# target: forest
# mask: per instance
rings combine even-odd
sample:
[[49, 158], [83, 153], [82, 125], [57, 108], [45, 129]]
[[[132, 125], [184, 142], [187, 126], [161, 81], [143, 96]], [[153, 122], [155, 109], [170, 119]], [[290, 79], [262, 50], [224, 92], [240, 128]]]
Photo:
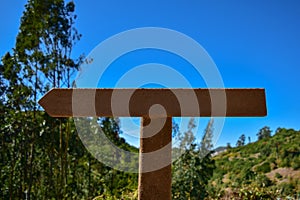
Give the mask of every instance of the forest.
[[[4, 55], [1, 55], [0, 72], [0, 185], [0, 199], [137, 199], [138, 174], [119, 171], [103, 164], [91, 155], [82, 142], [77, 131], [80, 126], [92, 128], [85, 129], [86, 133], [98, 134], [102, 131], [111, 142], [123, 150], [138, 153], [138, 148], [127, 143], [123, 137], [119, 118], [104, 117], [95, 119], [88, 118], [75, 125], [73, 118], [52, 118], [39, 107], [38, 100], [48, 91], [52, 88], [69, 88], [74, 87], [74, 76], [78, 71], [81, 63], [86, 62], [83, 55], [76, 58], [71, 57], [73, 48], [82, 36], [75, 26], [76, 18], [74, 1], [66, 2], [62, 0], [28, 0], [20, 24], [14, 47]], [[299, 132], [291, 129], [278, 128], [273, 135], [268, 127], [263, 127], [258, 133], [258, 141], [245, 144], [245, 136], [240, 138], [236, 147], [227, 146], [225, 152], [214, 155], [212, 141], [214, 129], [214, 119], [209, 120], [200, 142], [196, 140], [195, 135], [196, 124], [195, 119], [191, 117], [186, 131], [180, 132], [177, 123], [173, 123], [173, 137], [180, 141], [178, 146], [174, 147], [173, 151], [178, 152], [185, 151], [180, 157], [172, 163], [172, 199], [224, 199], [228, 198], [243, 199], [275, 199], [279, 197], [286, 197], [297, 198], [300, 194], [300, 148], [297, 142], [300, 138]], [[100, 140], [94, 146], [102, 145]], [[95, 123], [100, 126], [90, 126]]]

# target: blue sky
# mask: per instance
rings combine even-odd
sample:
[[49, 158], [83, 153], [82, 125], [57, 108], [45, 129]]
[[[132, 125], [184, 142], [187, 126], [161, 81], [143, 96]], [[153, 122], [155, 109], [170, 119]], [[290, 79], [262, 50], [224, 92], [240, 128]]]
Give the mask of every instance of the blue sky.
[[[144, 27], [162, 27], [172, 29], [184, 33], [195, 40], [204, 47], [216, 64], [222, 76], [225, 87], [234, 88], [243, 87], [250, 88], [257, 87], [266, 89], [268, 116], [263, 118], [226, 118], [225, 125], [218, 141], [217, 145], [223, 145], [229, 142], [234, 146], [241, 133], [251, 137], [252, 141], [256, 139], [256, 134], [260, 128], [266, 125], [275, 131], [279, 127], [300, 129], [300, 90], [299, 86], [300, 68], [300, 1], [295, 0], [283, 1], [270, 0], [262, 1], [215, 0], [207, 1], [196, 0], [184, 1], [175, 0], [155, 1], [143, 1], [87, 0], [83, 1], [75, 0], [76, 8], [76, 14], [78, 15], [77, 28], [83, 36], [81, 40], [74, 49], [74, 57], [83, 53], [86, 55], [102, 41], [116, 34], [129, 29]], [[2, 56], [14, 46], [16, 35], [18, 31], [19, 22], [26, 0], [0, 1], [0, 55]], [[138, 53], [122, 58], [128, 69], [142, 63], [154, 62], [161, 63], [166, 61], [169, 66], [176, 65], [178, 59], [166, 54], [159, 54], [154, 51]], [[199, 87], [192, 71], [188, 67], [181, 72], [192, 82], [192, 87]], [[107, 77], [122, 70], [116, 67], [107, 72]], [[110, 86], [112, 80], [104, 77], [103, 86]], [[198, 130], [202, 133], [206, 123], [205, 119]]]

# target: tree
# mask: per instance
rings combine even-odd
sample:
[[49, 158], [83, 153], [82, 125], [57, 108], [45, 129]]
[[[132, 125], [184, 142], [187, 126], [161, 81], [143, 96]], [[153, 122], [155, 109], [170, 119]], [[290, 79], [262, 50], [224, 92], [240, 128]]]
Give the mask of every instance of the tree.
[[[73, 1], [66, 3], [62, 0], [28, 0], [21, 21], [20, 27], [15, 46], [12, 51], [7, 53], [1, 58], [0, 69], [0, 172], [0, 199], [91, 199], [102, 194], [105, 199], [109, 191], [114, 192], [114, 199], [125, 198], [126, 193], [135, 194], [137, 186], [137, 175], [119, 172], [101, 164], [87, 152], [77, 133], [74, 122], [70, 119], [62, 119], [52, 118], [44, 112], [40, 110], [37, 101], [50, 87], [70, 87], [72, 80], [72, 72], [76, 70], [82, 58], [72, 59], [72, 53], [73, 45], [79, 40], [80, 36], [74, 26], [76, 17], [74, 13], [75, 5]], [[106, 135], [119, 145], [133, 151], [138, 152], [137, 148], [133, 147], [126, 143], [124, 139], [119, 138], [119, 125], [117, 119], [103, 119], [100, 123]], [[81, 122], [86, 132], [96, 131], [91, 125], [91, 118]]]
[[195, 137], [193, 131], [196, 126], [193, 118], [189, 121], [188, 130], [184, 135], [182, 140], [180, 146], [185, 148], [185, 152], [180, 156], [180, 158], [173, 163], [172, 172], [172, 199], [178, 199], [182, 200], [187, 199], [204, 199], [207, 194], [206, 189], [207, 184], [209, 179], [212, 177], [215, 166], [214, 162], [211, 158], [211, 152], [209, 151], [212, 147], [211, 140], [213, 132], [213, 119], [209, 122], [204, 132], [204, 135], [201, 142], [200, 144], [196, 144], [195, 141]]
[[180, 147], [179, 147], [181, 151], [184, 151], [191, 148], [191, 146], [193, 143], [195, 139], [195, 137], [193, 131], [196, 127], [195, 120], [194, 118], [191, 118], [188, 124], [188, 129], [183, 135], [180, 142]]
[[45, 81], [49, 81], [52, 87], [59, 87], [63, 86], [70, 87], [70, 80], [72, 71], [76, 70], [80, 62], [76, 62], [71, 57], [73, 46], [80, 38], [81, 36], [74, 27], [76, 16], [74, 13], [75, 9], [75, 5], [73, 1], [66, 3], [62, 0], [29, 0], [25, 7], [25, 11], [21, 19], [20, 31], [17, 36], [16, 43], [15, 54], [18, 62], [24, 66], [24, 74], [34, 86], [33, 88], [38, 87]]
[[[4, 100], [5, 102], [4, 96], [6, 91], [5, 91], [6, 89], [4, 81], [3, 72], [4, 74], [3, 70], [4, 72], [4, 67], [1, 63], [0, 66], [0, 109], [2, 112], [4, 108], [3, 104], [4, 106]], [[0, 113], [0, 114], [4, 114], [2, 113]]]
[[[22, 17], [18, 35], [17, 34], [16, 43], [14, 50], [14, 57], [15, 61], [22, 69], [22, 76], [32, 93], [28, 99], [32, 102], [33, 119], [31, 126], [36, 131], [30, 131], [27, 138], [32, 142], [28, 143], [29, 153], [28, 170], [29, 176], [26, 185], [29, 199], [31, 194], [31, 189], [34, 179], [33, 170], [35, 157], [37, 153], [35, 146], [37, 138], [38, 128], [38, 122], [36, 119], [36, 112], [38, 108], [37, 100], [39, 95], [43, 94], [51, 87], [59, 87], [63, 86], [70, 87], [71, 72], [77, 69], [77, 63], [71, 57], [73, 46], [80, 37], [77, 31], [73, 26], [76, 18], [74, 14], [75, 6], [74, 2], [65, 3], [63, 0], [28, 0]], [[59, 181], [60, 188], [57, 193], [58, 197], [62, 197], [63, 191], [67, 182], [66, 176], [67, 160], [67, 152], [64, 148], [68, 146], [68, 138], [69, 132], [63, 133], [63, 127], [69, 126], [69, 121], [65, 119], [61, 119], [56, 121], [52, 129], [59, 129], [59, 136], [60, 176], [57, 180]]]
[[[22, 71], [20, 66], [15, 61], [14, 56], [7, 52], [2, 59], [3, 67], [1, 70], [2, 83], [5, 91], [2, 103], [4, 108], [1, 112], [4, 112], [0, 119], [4, 121], [1, 124], [1, 137], [2, 141], [1, 150], [1, 156], [4, 160], [1, 162], [6, 164], [1, 168], [3, 177], [7, 177], [9, 181], [1, 181], [0, 188], [9, 188], [1, 193], [5, 194], [4, 199], [11, 199], [15, 196], [21, 196], [24, 189], [29, 183], [29, 171], [28, 160], [30, 160], [29, 153], [29, 134], [33, 131], [30, 123], [32, 122], [32, 115], [28, 112], [32, 107], [32, 101], [30, 101], [31, 91], [22, 77]], [[20, 177], [15, 175], [21, 173]]]
[[201, 157], [204, 157], [212, 151], [213, 146], [212, 142], [213, 134], [213, 129], [214, 119], [212, 118], [208, 123], [204, 131], [204, 134], [200, 143], [200, 149], [199, 153]]
[[237, 147], [244, 146], [245, 144], [246, 137], [243, 133], [239, 138], [236, 144]]
[[266, 138], [270, 138], [271, 136], [271, 134], [272, 130], [271, 132], [270, 127], [266, 126], [262, 128], [261, 128], [257, 134], [258, 138], [258, 140], [264, 139]]
[[231, 149], [232, 148], [230, 143], [228, 142], [226, 145], [226, 149]]
[[[74, 13], [75, 6], [74, 2], [65, 3], [63, 0], [28, 0], [24, 11], [13, 51], [5, 54], [2, 58], [1, 74], [0, 78], [1, 94], [4, 87], [3, 97], [1, 97], [1, 104], [5, 107], [4, 112], [3, 126], [1, 125], [1, 137], [3, 144], [1, 154], [1, 158], [5, 158], [4, 162], [6, 165], [2, 168], [11, 170], [2, 170], [4, 177], [8, 177], [8, 181], [1, 181], [1, 188], [9, 188], [0, 192], [5, 200], [13, 197], [21, 199], [29, 199], [45, 196], [52, 198], [62, 198], [64, 189], [66, 188], [64, 184], [54, 184], [55, 180], [60, 180], [56, 177], [61, 177], [60, 183], [66, 183], [68, 138], [70, 135], [70, 128], [70, 121], [65, 119], [60, 120], [52, 119], [40, 112], [37, 102], [38, 97], [47, 91], [51, 87], [70, 86], [71, 72], [77, 69], [78, 62], [71, 58], [71, 54], [73, 45], [80, 37], [73, 25], [76, 17]], [[58, 138], [52, 133], [61, 133], [59, 141], [60, 141], [59, 150], [55, 144]], [[53, 172], [58, 165], [61, 169], [59, 176]], [[57, 163], [55, 152], [59, 152], [61, 163]], [[65, 138], [61, 135], [66, 129]], [[43, 140], [51, 141], [49, 145]], [[38, 187], [44, 183], [44, 187]]]

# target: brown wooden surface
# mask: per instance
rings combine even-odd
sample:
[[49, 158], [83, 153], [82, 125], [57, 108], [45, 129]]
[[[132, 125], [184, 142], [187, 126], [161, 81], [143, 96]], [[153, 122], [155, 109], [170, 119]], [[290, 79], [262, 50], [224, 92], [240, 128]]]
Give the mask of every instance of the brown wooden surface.
[[[105, 116], [130, 117], [128, 116], [142, 117], [142, 121], [140, 145], [139, 187], [139, 200], [155, 200], [159, 199], [166, 200], [171, 200], [171, 157], [172, 117], [181, 116], [227, 116], [231, 117], [258, 116], [263, 116], [267, 115], [265, 89], [52, 89], [38, 102], [50, 116], [57, 117], [88, 117]], [[158, 124], [164, 122], [162, 127]], [[154, 130], [158, 127], [158, 131]]]
[[[141, 121], [141, 127], [140, 150], [139, 181], [138, 192], [139, 190], [138, 199], [141, 200], [171, 200], [171, 154], [172, 132], [172, 117], [164, 118], [157, 118], [151, 119], [147, 117], [143, 117]], [[157, 128], [159, 128], [158, 134], [157, 132], [152, 130]], [[151, 123], [151, 127], [147, 127]], [[165, 149], [162, 152], [161, 149]]]
[[[50, 116], [57, 117], [85, 117], [108, 116], [128, 117], [130, 116], [141, 117], [149, 115], [149, 110], [152, 105], [159, 104], [163, 106], [166, 111], [167, 116], [171, 117], [182, 116], [225, 116], [230, 117], [234, 116], [238, 117], [249, 116], [267, 116], [265, 89], [52, 89], [38, 102]], [[159, 116], [166, 116], [159, 112], [153, 114]]]

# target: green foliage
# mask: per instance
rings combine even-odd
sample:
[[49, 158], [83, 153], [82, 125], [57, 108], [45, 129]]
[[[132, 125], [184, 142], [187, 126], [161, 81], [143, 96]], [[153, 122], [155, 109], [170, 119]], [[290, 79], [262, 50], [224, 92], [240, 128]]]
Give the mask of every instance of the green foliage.
[[278, 173], [276, 173], [275, 176], [277, 179], [281, 179], [282, 177], [282, 175]]
[[210, 151], [212, 147], [211, 141], [212, 137], [213, 125], [213, 119], [209, 122], [204, 132], [204, 135], [200, 144], [200, 146], [193, 141], [189, 140], [191, 144], [186, 143], [186, 138], [195, 138], [191, 134], [195, 126], [192, 118], [189, 124], [188, 130], [185, 134], [182, 141], [184, 144], [179, 146], [186, 149], [184, 153], [180, 158], [173, 163], [172, 170], [172, 199], [177, 199], [181, 200], [190, 199], [204, 199], [207, 194], [207, 190], [206, 190], [209, 179], [212, 177], [215, 166], [214, 162], [211, 158], [211, 153]]
[[[300, 131], [296, 131], [291, 129], [278, 128], [274, 135], [248, 144], [244, 146], [229, 149], [224, 153], [214, 157], [216, 165], [213, 176], [208, 184], [215, 185], [211, 187], [209, 191], [209, 197], [217, 199], [225, 198], [226, 197], [232, 199], [275, 199], [279, 197], [283, 198], [289, 196], [293, 196], [300, 192], [300, 184], [298, 175], [294, 176], [288, 174], [282, 175], [271, 170], [292, 171], [290, 170], [295, 170], [299, 171], [300, 148], [299, 144], [300, 138]], [[260, 130], [270, 130], [265, 128], [264, 128]]]
[[[70, 72], [77, 68], [74, 60], [70, 57], [73, 43], [80, 38], [76, 37], [72, 38], [71, 35], [76, 36], [78, 31], [73, 27], [74, 21], [74, 3], [72, 2], [65, 4], [63, 0], [51, 0], [47, 1], [35, 0], [29, 0], [25, 7], [21, 21], [15, 47], [12, 53], [7, 53], [2, 57], [1, 76], [1, 88], [4, 88], [3, 97], [1, 103], [4, 106], [1, 127], [1, 163], [5, 163], [1, 167], [1, 189], [4, 188], [0, 193], [4, 199], [20, 198], [21, 199], [38, 199], [43, 197], [54, 198], [63, 198], [69, 189], [68, 183], [76, 178], [72, 172], [72, 163], [70, 159], [73, 157], [68, 154], [69, 142], [70, 137], [76, 134], [75, 129], [70, 120], [66, 119], [59, 120], [50, 118], [44, 113], [40, 112], [38, 107], [37, 100], [39, 96], [43, 94], [49, 89], [50, 81], [48, 71], [55, 75], [56, 82], [60, 82], [69, 81], [71, 74], [66, 72]], [[56, 87], [61, 86], [61, 84], [52, 84]], [[53, 65], [60, 69], [55, 71]]]
[[210, 158], [210, 154], [203, 158], [200, 158], [198, 153], [195, 149], [195, 145], [189, 150], [176, 161], [173, 165], [172, 199], [203, 199], [207, 195], [205, 189], [207, 185], [209, 178], [213, 175], [214, 163]]
[[245, 141], [246, 137], [243, 133], [239, 138], [236, 144], [237, 147], [244, 146], [245, 145]]
[[[137, 174], [124, 173], [113, 169], [104, 165], [90, 155], [81, 142], [76, 130], [74, 122], [70, 118], [55, 119], [40, 111], [36, 100], [52, 87], [72, 87], [72, 73], [76, 71], [82, 59], [81, 57], [75, 59], [71, 57], [74, 44], [79, 40], [81, 36], [74, 27], [76, 18], [75, 12], [75, 5], [73, 1], [66, 3], [62, 0], [28, 0], [23, 15], [13, 51], [7, 53], [2, 57], [0, 67], [0, 199], [137, 199]], [[300, 192], [298, 178], [288, 178], [275, 174], [276, 179], [285, 179], [286, 182], [278, 183], [264, 174], [276, 168], [291, 167], [295, 170], [300, 170], [300, 132], [290, 129], [278, 128], [272, 137], [270, 127], [264, 127], [257, 133], [259, 141], [245, 145], [245, 135], [242, 135], [238, 144], [239, 148], [228, 148], [227, 152], [211, 159], [213, 124], [213, 119], [208, 123], [201, 142], [197, 145], [193, 131], [195, 127], [194, 120], [190, 120], [187, 133], [181, 136], [177, 127], [173, 126], [174, 137], [178, 137], [181, 142], [178, 148], [178, 152], [186, 151], [173, 165], [172, 199], [194, 199], [215, 198], [220, 199], [228, 194], [227, 188], [231, 190], [230, 197], [237, 199], [275, 199], [278, 195], [285, 196]], [[122, 138], [118, 119], [108, 118], [101, 118], [95, 121], [115, 145], [125, 150], [137, 152], [137, 148], [131, 146]], [[91, 131], [97, 133], [98, 128], [90, 127], [91, 119], [85, 119], [77, 128], [87, 131], [82, 134], [88, 137]], [[101, 141], [94, 141], [93, 145], [101, 145]]]
[[289, 196], [287, 195], [293, 194], [295, 187], [293, 184], [289, 183], [283, 183], [279, 185], [281, 189], [280, 188], [280, 193], [283, 195]]
[[271, 171], [270, 163], [268, 162], [264, 162], [264, 163], [256, 167], [256, 171], [258, 172], [267, 173]]
[[266, 176], [263, 174], [259, 174], [255, 177], [255, 181], [254, 183], [259, 187], [268, 187], [272, 185], [272, 181]]
[[76, 18], [75, 12], [75, 5], [73, 1], [66, 3], [62, 0], [29, 0], [25, 7], [25, 11], [22, 16], [19, 31], [16, 40], [16, 46], [14, 50], [16, 60], [23, 68], [23, 77], [27, 78], [30, 84], [39, 91], [43, 89], [41, 86], [46, 81], [54, 87], [59, 87], [63, 86], [70, 87], [71, 85], [70, 79], [72, 74], [77, 68], [79, 63], [70, 57], [73, 46], [81, 37], [74, 26]]
[[213, 146], [212, 141], [214, 128], [213, 126], [214, 122], [213, 117], [208, 123], [204, 131], [204, 134], [202, 139], [200, 143], [200, 148], [199, 152], [201, 157], [205, 157], [207, 154], [211, 153]]
[[[64, 118], [58, 119], [49, 117], [46, 113], [40, 111], [36, 100], [52, 87], [71, 86], [72, 73], [76, 70], [81, 59], [76, 60], [71, 58], [72, 47], [80, 37], [74, 26], [75, 18], [74, 12], [75, 6], [74, 2], [66, 3], [62, 0], [28, 0], [25, 10], [21, 19], [20, 29], [16, 41], [16, 45], [11, 53], [7, 53], [1, 58], [0, 73], [0, 143], [0, 199], [91, 199], [96, 196], [103, 195], [110, 195], [118, 199], [135, 194], [137, 186], [137, 174], [128, 174], [114, 170], [100, 163], [88, 153], [79, 138], [73, 120]], [[101, 124], [107, 136], [119, 145], [129, 150], [137, 152], [136, 148], [130, 146], [119, 136], [120, 132], [119, 124], [113, 119], [103, 119]]]
[[257, 134], [258, 138], [258, 140], [269, 138], [271, 137], [271, 134], [272, 130], [271, 132], [270, 127], [266, 126], [262, 128], [261, 128]]
[[[300, 168], [300, 159], [295, 159], [292, 163], [291, 166], [294, 170], [299, 170]], [[299, 158], [299, 156], [297, 157]]]
[[248, 186], [241, 188], [237, 193], [238, 198], [245, 200], [255, 200], [259, 199], [270, 200], [276, 199], [277, 194], [273, 192], [265, 189], [266, 188], [260, 187], [255, 187], [249, 186], [247, 187]]
[[191, 146], [193, 143], [195, 139], [195, 134], [194, 136], [193, 130], [194, 130], [196, 126], [195, 123], [195, 119], [193, 118], [191, 118], [188, 125], [188, 129], [183, 135], [179, 137], [180, 143], [180, 147], [179, 145], [180, 150], [183, 150], [184, 151], [191, 148]]

